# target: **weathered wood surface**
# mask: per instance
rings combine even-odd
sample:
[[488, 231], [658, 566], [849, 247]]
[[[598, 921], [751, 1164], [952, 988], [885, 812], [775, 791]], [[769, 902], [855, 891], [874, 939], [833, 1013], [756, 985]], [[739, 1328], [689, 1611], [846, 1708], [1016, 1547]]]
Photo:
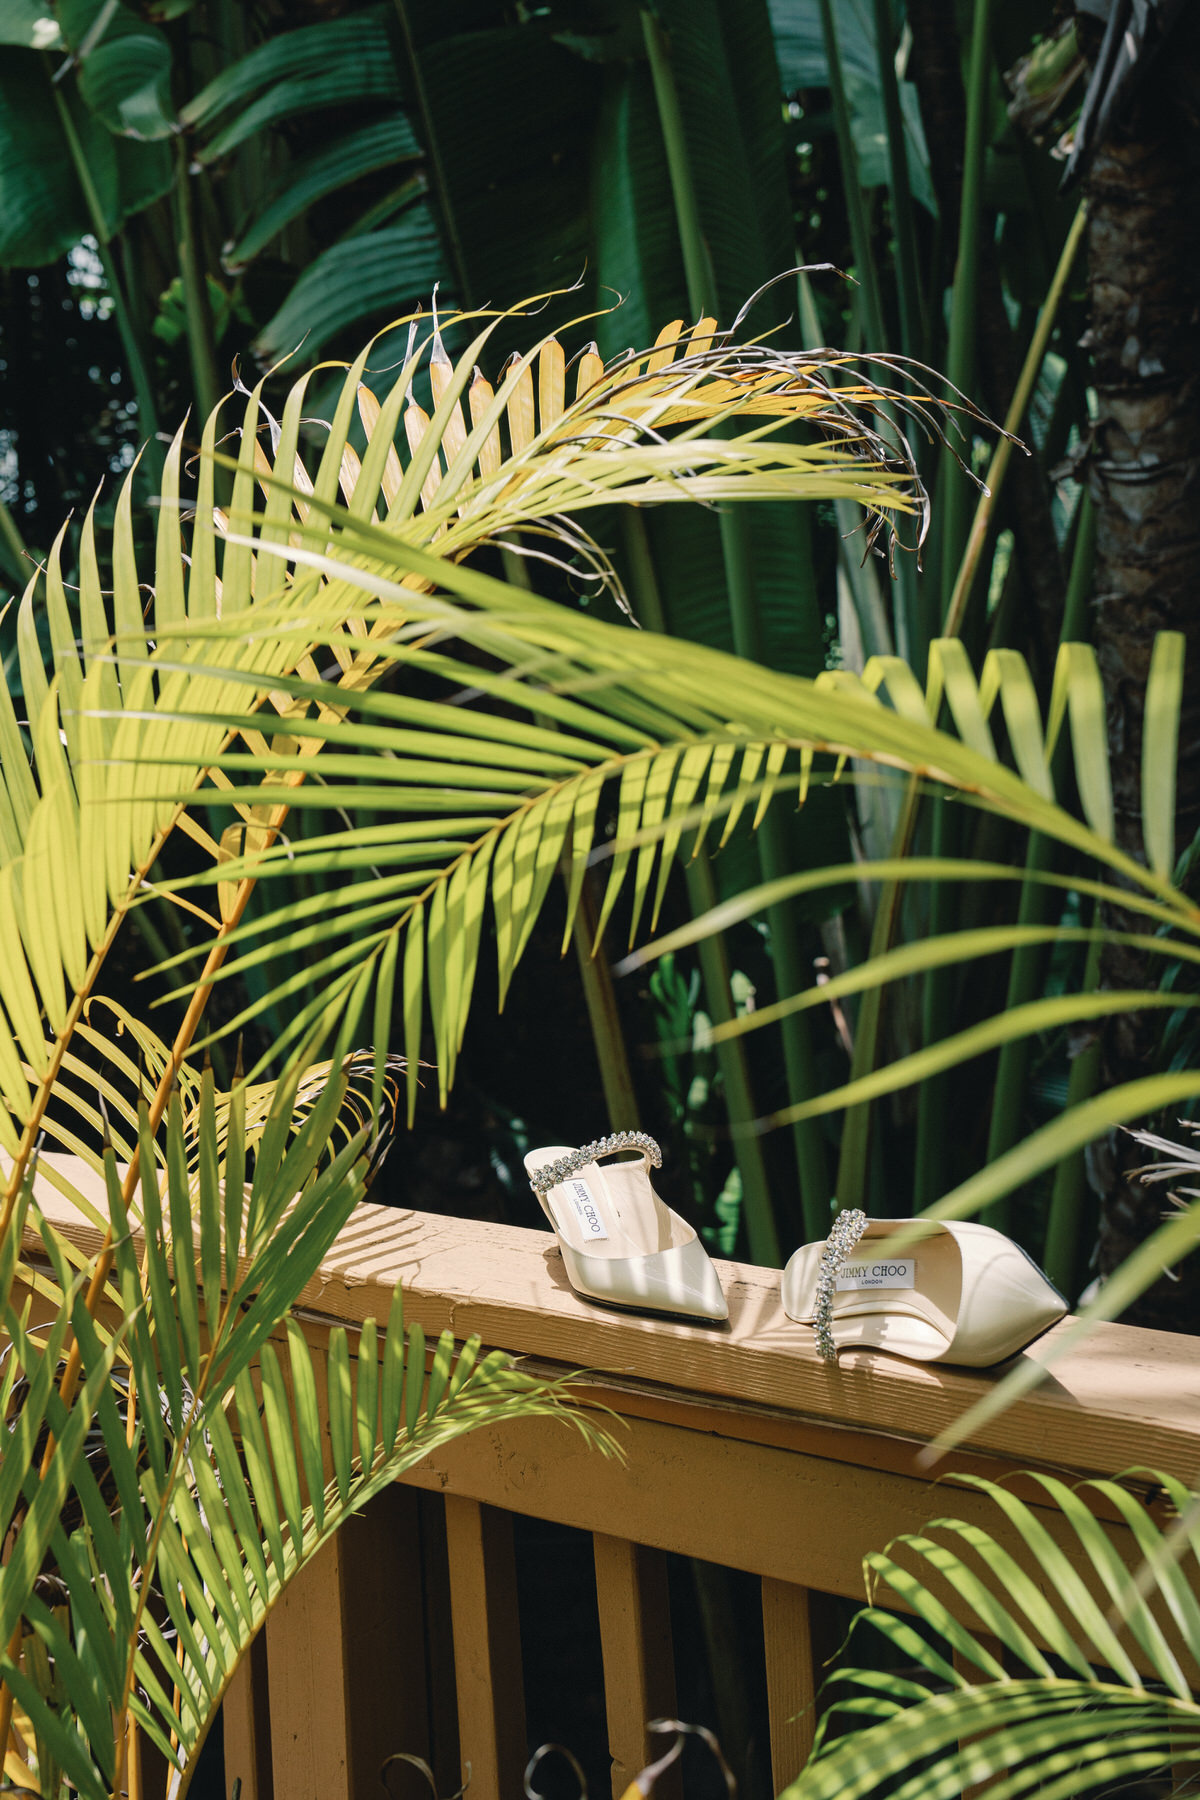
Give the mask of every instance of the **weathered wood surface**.
[[[675, 1681], [666, 1560], [662, 1553], [624, 1538], [595, 1533], [593, 1540], [597, 1597], [602, 1644], [606, 1709], [614, 1800], [620, 1800], [641, 1770], [663, 1753], [664, 1741], [652, 1737], [646, 1726], [651, 1719], [675, 1716]], [[661, 1800], [678, 1793], [677, 1771], [673, 1770], [660, 1781]]]
[[[863, 1596], [863, 1554], [943, 1513], [995, 1529], [995, 1512], [978, 1492], [936, 1479], [925, 1453], [931, 1440], [995, 1382], [997, 1374], [921, 1365], [867, 1352], [849, 1353], [834, 1370], [818, 1359], [811, 1334], [782, 1314], [777, 1271], [718, 1263], [732, 1314], [727, 1328], [702, 1327], [599, 1310], [572, 1293], [549, 1234], [367, 1206], [360, 1207], [301, 1301], [305, 1333], [319, 1351], [331, 1326], [386, 1316], [396, 1280], [404, 1282], [406, 1315], [433, 1337], [445, 1329], [524, 1356], [532, 1369], [586, 1369], [591, 1395], [613, 1410], [623, 1459], [600, 1457], [560, 1421], [532, 1420], [482, 1429], [429, 1455], [362, 1523], [362, 1535], [343, 1534], [290, 1589], [267, 1626], [270, 1726], [262, 1718], [262, 1677], [230, 1696], [231, 1743], [261, 1800], [312, 1791], [339, 1800], [371, 1790], [388, 1744], [425, 1745], [444, 1761], [447, 1650], [418, 1625], [430, 1573], [421, 1519], [444, 1516], [459, 1742], [480, 1796], [517, 1797], [525, 1750], [509, 1512], [522, 1513], [593, 1532], [615, 1793], [647, 1751], [645, 1717], [669, 1703], [671, 1650], [661, 1554], [670, 1550], [761, 1576], [772, 1766], [778, 1786], [796, 1772], [811, 1741], [831, 1595]], [[1107, 1325], [1057, 1363], [1040, 1387], [955, 1452], [946, 1467], [1001, 1476], [1031, 1464], [1077, 1477], [1152, 1465], [1200, 1482], [1200, 1345], [1197, 1340]], [[85, 1251], [102, 1236], [52, 1186], [55, 1169], [80, 1179], [78, 1162], [44, 1157], [38, 1197], [49, 1219]], [[1052, 1510], [1040, 1516], [1079, 1567], [1079, 1546]], [[1122, 1526], [1113, 1541], [1132, 1564], [1135, 1546]], [[996, 1532], [1025, 1561], [1009, 1532]]]
[[523, 1771], [526, 1755], [522, 1666], [511, 1517], [453, 1494], [445, 1501], [462, 1780], [476, 1792], [500, 1800], [521, 1800]]
[[[717, 1264], [731, 1309], [728, 1326], [708, 1327], [623, 1314], [589, 1305], [570, 1290], [552, 1237], [547, 1233], [363, 1204], [340, 1236], [320, 1274], [303, 1294], [302, 1306], [349, 1325], [386, 1314], [395, 1281], [404, 1282], [407, 1316], [433, 1334], [449, 1327], [460, 1340], [476, 1332], [486, 1344], [563, 1365], [604, 1372], [640, 1390], [640, 1410], [653, 1409], [655, 1395], [678, 1404], [723, 1403], [698, 1428], [727, 1430], [752, 1441], [778, 1442], [781, 1423], [821, 1427], [819, 1452], [830, 1459], [920, 1468], [913, 1451], [933, 1438], [994, 1383], [996, 1374], [912, 1363], [869, 1351], [848, 1352], [833, 1369], [818, 1358], [811, 1331], [788, 1320], [781, 1309], [778, 1272], [728, 1261]], [[1055, 1366], [1039, 1389], [984, 1427], [972, 1446], [994, 1456], [1086, 1474], [1154, 1465], [1192, 1482], [1200, 1481], [1200, 1346], [1197, 1339], [1107, 1324]], [[97, 1243], [100, 1235], [41, 1176], [38, 1197], [49, 1218], [83, 1248]], [[1036, 1361], [1066, 1322], [1024, 1354]], [[42, 1166], [60, 1164], [79, 1174], [78, 1159], [46, 1156]], [[753, 1408], [770, 1409], [760, 1424]]]
[[773, 1792], [778, 1793], [799, 1774], [813, 1746], [817, 1720], [816, 1697], [825, 1673], [817, 1646], [814, 1613], [824, 1599], [807, 1588], [765, 1577], [762, 1584], [762, 1607]]
[[223, 1701], [224, 1753], [227, 1794], [232, 1795], [235, 1782], [241, 1781], [240, 1800], [270, 1800], [273, 1793], [268, 1685], [265, 1636], [261, 1632], [233, 1676]]

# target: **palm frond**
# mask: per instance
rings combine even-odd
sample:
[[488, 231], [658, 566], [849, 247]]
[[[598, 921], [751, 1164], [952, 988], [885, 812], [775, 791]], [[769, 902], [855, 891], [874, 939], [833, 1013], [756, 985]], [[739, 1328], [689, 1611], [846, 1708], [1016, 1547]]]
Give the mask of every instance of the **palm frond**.
[[[392, 691], [359, 696], [326, 731], [345, 752], [325, 753], [326, 781], [308, 796], [314, 806], [382, 809], [384, 822], [232, 862], [235, 878], [297, 871], [340, 876], [342, 948], [331, 938], [321, 898], [271, 909], [229, 935], [237, 952], [225, 976], [321, 944], [320, 979], [347, 984], [360, 969], [350, 939], [378, 958], [420, 921], [422, 980], [430, 985], [443, 1092], [451, 1079], [470, 996], [484, 895], [490, 895], [500, 952], [501, 999], [560, 860], [572, 868], [572, 908], [583, 869], [596, 852], [598, 802], [607, 782], [615, 787], [617, 822], [600, 922], [603, 929], [623, 893], [629, 892], [631, 940], [649, 898], [654, 917], [686, 829], [697, 843], [718, 816], [728, 833], [747, 806], [759, 820], [773, 792], [803, 799], [817, 756], [912, 770], [1106, 865], [1131, 891], [1074, 878], [1068, 884], [1142, 913], [1160, 933], [1135, 934], [1138, 945], [1166, 956], [1197, 954], [1185, 935], [1194, 933], [1196, 910], [1165, 876], [1138, 866], [1112, 843], [1106, 760], [1090, 698], [1098, 678], [1091, 653], [1074, 646], [1063, 660], [1047, 720], [1040, 719], [1027, 669], [1010, 652], [989, 660], [978, 683], [957, 644], [939, 645], [925, 694], [896, 658], [871, 664], [861, 680], [844, 674], [814, 682], [766, 671], [703, 647], [628, 633], [537, 600], [461, 566], [441, 571], [459, 603], [403, 592], [394, 575], [427, 566], [397, 548], [389, 574], [378, 572], [388, 531], [330, 518], [374, 571], [321, 552], [314, 560], [374, 592], [370, 630], [390, 639], [377, 653], [393, 670]], [[1012, 880], [1006, 867], [905, 858], [893, 864], [810, 872], [756, 888], [627, 958], [631, 969], [783, 900], [852, 878]], [[846, 992], [982, 952], [980, 938], [956, 933], [867, 964], [843, 979]], [[1050, 754], [1068, 716], [1091, 817], [1082, 822], [1056, 802], [1049, 776]], [[297, 759], [268, 732], [254, 766], [266, 794], [278, 794]], [[1066, 1018], [1066, 1001], [1012, 1015], [994, 1028], [995, 1042]], [[741, 1032], [829, 998], [813, 989], [724, 1029]], [[488, 654], [490, 669], [426, 647], [434, 630]], [[998, 702], [1018, 770], [1001, 761], [989, 720]], [[897, 1087], [920, 1076], [927, 1064], [901, 1062], [874, 1079]], [[290, 681], [295, 706], [328, 704], [326, 689]], [[399, 684], [435, 681], [443, 702], [407, 697]], [[470, 932], [460, 932], [455, 907], [477, 889]], [[996, 952], [1023, 941], [1017, 928], [987, 941]], [[469, 704], [494, 696], [507, 702], [503, 718]], [[960, 735], [935, 729], [943, 697]], [[957, 1042], [923, 1054], [958, 1059], [971, 1048]], [[289, 995], [286, 984], [253, 1001], [251, 1012]], [[1129, 1007], [1121, 1002], [1080, 997], [1076, 1008]], [[246, 770], [217, 758], [232, 783]], [[829, 1108], [848, 1102], [840, 1093], [813, 1105]]]
[[[385, 1331], [366, 1323], [352, 1355], [345, 1331], [334, 1331], [328, 1353], [329, 1419], [318, 1415], [314, 1353], [292, 1324], [284, 1356], [273, 1340], [362, 1194], [368, 1168], [362, 1131], [331, 1156], [326, 1149], [352, 1079], [339, 1060], [333, 1072], [283, 1081], [259, 1126], [253, 1177], [243, 1184], [245, 1144], [236, 1098], [229, 1118], [219, 1121], [209, 1075], [187, 1134], [179, 1098], [169, 1109], [162, 1172], [143, 1104], [139, 1133], [144, 1224], [131, 1229], [113, 1150], [105, 1152], [105, 1173], [123, 1334], [101, 1333], [87, 1315], [55, 1232], [43, 1224], [42, 1239], [68, 1297], [45, 1333], [33, 1333], [5, 1298], [10, 1436], [0, 1472], [0, 1530], [21, 1514], [15, 1553], [0, 1572], [0, 1625], [7, 1644], [19, 1619], [25, 1622], [21, 1656], [0, 1660], [0, 1670], [42, 1752], [37, 1778], [48, 1777], [47, 1754], [83, 1794], [103, 1800], [119, 1782], [126, 1719], [132, 1718], [169, 1760], [180, 1795], [233, 1670], [287, 1582], [354, 1511], [431, 1449], [481, 1424], [531, 1415], [561, 1418], [605, 1450], [609, 1440], [561, 1387], [520, 1374], [504, 1355], [440, 1338], [428, 1377], [421, 1328], [406, 1328], [398, 1289]], [[56, 1392], [68, 1332], [80, 1345], [84, 1381], [69, 1407]], [[50, 1606], [38, 1588], [49, 1570], [66, 1598]], [[10, 1286], [16, 1261], [10, 1253], [0, 1275]], [[54, 1448], [38, 1474], [50, 1432]]]
[[[402, 990], [412, 1108], [425, 993], [429, 996], [442, 1094], [452, 1079], [471, 994], [485, 908], [494, 912], [502, 997], [557, 866], [566, 862], [572, 910], [584, 866], [599, 857], [607, 876], [600, 926], [628, 899], [631, 938], [645, 909], [656, 912], [671, 861], [719, 818], [760, 817], [773, 794], [801, 801], [813, 782], [850, 761], [905, 772], [1056, 841], [1107, 879], [1035, 871], [1026, 877], [1090, 895], [1145, 921], [1146, 930], [1124, 934], [1136, 948], [1172, 961], [1196, 961], [1200, 912], [1171, 877], [1171, 819], [1156, 798], [1156, 865], [1141, 866], [1116, 845], [1098, 668], [1087, 646], [1065, 646], [1044, 715], [1025, 663], [1009, 651], [989, 657], [977, 678], [957, 642], [936, 644], [925, 689], [896, 657], [875, 659], [859, 679], [843, 671], [808, 682], [696, 645], [611, 626], [422, 551], [410, 538], [331, 503], [287, 551], [292, 561], [373, 596], [363, 620], [392, 672], [388, 690], [347, 705], [329, 738], [348, 747], [314, 805], [381, 808], [387, 824], [357, 829], [344, 845], [328, 835], [309, 842], [306, 868], [342, 882], [344, 941], [292, 903], [268, 909], [235, 936], [230, 970], [266, 965], [281, 946], [301, 954], [321, 946], [310, 979], [343, 993], [372, 966]], [[937, 1213], [958, 1216], [988, 1204], [1114, 1125], [1200, 1093], [1197, 1076], [1169, 1072], [1092, 1101], [1029, 1137], [943, 1199]], [[1187, 1006], [1188, 996], [1143, 990], [1036, 1001], [805, 1105], [811, 1115], [889, 1091], [1023, 1035], [1110, 1012]], [[631, 969], [779, 902], [850, 879], [1014, 880], [1013, 868], [970, 860], [912, 858], [801, 874], [749, 891], [630, 956], [619, 966]], [[985, 949], [977, 934], [954, 932], [868, 962], [843, 980], [846, 992], [971, 958]], [[1068, 728], [1082, 819], [1057, 799], [1051, 759]], [[291, 753], [265, 738], [258, 774], [273, 794], [291, 773]], [[1158, 656], [1157, 699], [1177, 706], [1178, 645], [1170, 639]], [[1173, 1226], [1145, 1252], [1171, 1261], [1184, 1252], [1187, 1226]], [[1146, 748], [1146, 790], [1156, 793], [1169, 725]], [[238, 877], [284, 872], [282, 853], [233, 864]], [[249, 1010], [304, 992], [303, 972], [265, 991]], [[763, 1019], [829, 1000], [817, 990], [785, 997]], [[617, 808], [613, 844], [599, 846], [602, 795]], [[297, 704], [325, 705], [321, 687], [292, 685]], [[987, 940], [994, 951], [1022, 945], [1021, 927]], [[306, 1029], [315, 1000], [298, 1010], [294, 1030]], [[502, 721], [486, 709], [494, 698], [506, 702]], [[759, 1029], [757, 1014], [727, 1030]], [[419, 678], [422, 699], [403, 692]]]
[[[266, 847], [278, 834], [319, 758], [336, 781], [337, 732], [360, 755], [345, 709], [392, 665], [379, 654], [398, 627], [394, 616], [372, 619], [362, 580], [307, 566], [305, 550], [352, 526], [408, 553], [401, 589], [439, 588], [441, 573], [481, 546], [528, 528], [607, 576], [607, 562], [571, 515], [599, 504], [850, 494], [879, 522], [926, 505], [907, 443], [889, 421], [902, 414], [938, 434], [945, 404], [931, 400], [906, 366], [907, 395], [887, 391], [866, 368], [826, 351], [797, 356], [762, 344], [741, 345], [706, 320], [687, 339], [672, 325], [653, 349], [605, 367], [590, 349], [581, 357], [572, 401], [558, 340], [546, 337], [490, 387], [475, 369], [500, 319], [488, 319], [453, 365], [436, 324], [423, 343], [413, 319], [403, 377], [381, 404], [364, 382], [372, 345], [348, 369], [313, 473], [300, 454], [308, 376], [294, 383], [278, 422], [265, 412], [259, 390], [240, 392], [229, 506], [217, 506], [215, 471], [226, 420], [219, 409], [202, 426], [192, 529], [185, 530], [183, 430], [166, 455], [153, 580], [142, 585], [132, 533], [132, 474], [118, 496], [111, 552], [101, 555], [92, 508], [82, 528], [78, 618], [67, 600], [61, 533], [45, 569], [45, 626], [39, 622], [38, 581], [29, 584], [18, 613], [19, 666], [27, 719], [19, 723], [7, 690], [0, 698], [0, 1141], [11, 1160], [10, 1201], [104, 961], [122, 924], [146, 894], [163, 892], [151, 874], [172, 831], [183, 828], [214, 863]], [[239, 821], [218, 843], [195, 812], [203, 786]], [[236, 922], [255, 878], [217, 882], [223, 928]], [[290, 738], [290, 758], [262, 782], [240, 780], [280, 735]], [[498, 756], [492, 792], [512, 791], [530, 759], [528, 742], [506, 777]], [[317, 645], [331, 650], [337, 677], [315, 695]], [[435, 404], [430, 416], [415, 402], [412, 383], [425, 369]], [[661, 711], [630, 700], [634, 730], [660, 722]], [[347, 441], [356, 416], [369, 431], [361, 460]], [[540, 864], [525, 907], [530, 920], [545, 891]], [[779, 425], [801, 427], [805, 444], [778, 439]], [[479, 787], [479, 770], [457, 777]], [[443, 766], [425, 782], [451, 779]], [[266, 497], [255, 521], [255, 489]]]
[[[832, 1714], [867, 1721], [831, 1742], [824, 1726], [810, 1764], [785, 1791], [788, 1800], [865, 1800], [874, 1793], [950, 1795], [980, 1784], [1009, 1798], [1035, 1793], [1067, 1797], [1186, 1761], [1200, 1746], [1200, 1708], [1191, 1689], [1200, 1666], [1200, 1608], [1196, 1603], [1197, 1537], [1194, 1530], [1166, 1556], [1167, 1536], [1142, 1499], [1119, 1481], [1092, 1481], [1071, 1489], [1052, 1476], [1026, 1475], [1041, 1490], [1037, 1511], [1008, 1489], [976, 1477], [959, 1477], [988, 1498], [1019, 1547], [1018, 1556], [982, 1526], [942, 1517], [865, 1559], [871, 1604], [855, 1624], [881, 1631], [913, 1674], [902, 1678], [878, 1669], [843, 1668], [831, 1676]], [[1186, 1515], [1195, 1499], [1179, 1481], [1149, 1471], [1134, 1471], [1138, 1481], [1158, 1486], [1177, 1515]], [[1139, 1575], [1123, 1557], [1102, 1511], [1122, 1525], [1143, 1563]], [[883, 1605], [891, 1596], [925, 1629]], [[1047, 1508], [1057, 1512], [1065, 1531], [1051, 1532]]]

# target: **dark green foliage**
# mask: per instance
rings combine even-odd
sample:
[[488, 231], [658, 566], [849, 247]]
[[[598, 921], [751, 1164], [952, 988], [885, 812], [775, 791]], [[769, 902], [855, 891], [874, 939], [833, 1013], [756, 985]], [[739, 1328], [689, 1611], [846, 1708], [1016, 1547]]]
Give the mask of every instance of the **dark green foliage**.
[[[18, 95], [22, 182], [14, 188], [7, 259], [56, 256], [84, 230], [97, 235], [138, 411], [120, 411], [110, 458], [136, 430], [219, 393], [232, 358], [336, 357], [438, 287], [443, 305], [504, 306], [518, 295], [574, 287], [550, 304], [554, 324], [599, 307], [600, 317], [563, 337], [569, 357], [593, 334], [607, 357], [711, 308], [727, 326], [753, 292], [805, 260], [851, 269], [857, 287], [828, 272], [778, 281], [759, 297], [742, 331], [920, 354], [1003, 415], [1073, 212], [1049, 152], [1081, 97], [1079, 48], [1044, 0], [1009, 8], [854, 0], [556, 1], [514, 11], [493, 0], [403, 0], [263, 19], [225, 1], [155, 9], [153, 23], [123, 7], [89, 44], [95, 0], [62, 11], [64, 38], [87, 53], [52, 93], [48, 77], [62, 48], [30, 49], [31, 10], [8, 7], [0, 80]], [[923, 571], [903, 552], [894, 575], [863, 551], [853, 507], [757, 506], [740, 521], [664, 508], [602, 535], [642, 620], [799, 674], [891, 649], [910, 654], [918, 673], [942, 623], [977, 494], [953, 461], [915, 427], [911, 437], [935, 505]], [[1073, 552], [1075, 595], [1085, 594], [1092, 533], [1079, 527], [1077, 489], [1047, 477], [1076, 442], [1085, 413], [1078, 275], [1070, 279], [1021, 431], [1035, 451], [1010, 466], [961, 623], [977, 667], [989, 646], [1022, 650], [1047, 698]], [[857, 1146], [841, 1177], [880, 1211], [934, 1198], [1041, 1117], [1036, 1093], [1066, 1092], [1069, 1043], [1051, 1035], [999, 1062], [1007, 1100], [991, 1120], [992, 1061], [926, 1085], [919, 1126], [909, 1101], [851, 1116]], [[842, 797], [817, 791], [799, 819], [770, 815], [759, 848], [739, 832], [699, 880], [720, 895], [767, 875], [846, 861], [854, 837], [885, 854], [897, 820], [896, 798], [864, 786], [847, 814]], [[852, 998], [845, 1011], [860, 1073], [978, 1021], [1004, 1002], [1004, 981], [934, 973], [888, 988], [876, 1013]], [[862, 956], [877, 916], [876, 893], [839, 888], [772, 913], [767, 933], [778, 993], [806, 987], [818, 955]], [[827, 1014], [785, 1026], [785, 1090], [796, 1105], [844, 1073], [844, 1044]], [[939, 888], [884, 911], [881, 942], [1016, 916], [1003, 895], [973, 895], [968, 909]], [[769, 1149], [785, 1237], [800, 1229], [789, 1195], [801, 1174], [807, 1232], [828, 1215], [824, 1153], [801, 1139]], [[62, 424], [16, 420], [19, 469], [41, 437], [45, 487]], [[917, 812], [907, 845], [956, 848], [943, 808]], [[60, 100], [97, 175], [98, 207], [81, 191]], [[1037, 995], [1045, 978], [1045, 953], [1023, 953], [1012, 992]], [[184, 154], [127, 135], [131, 125], [153, 138], [169, 116], [182, 123]], [[993, 825], [985, 853], [1024, 861], [1021, 833]], [[514, 320], [489, 345], [489, 377], [526, 333]], [[1048, 1189], [1026, 1201], [1022, 1227], [1038, 1250]], [[957, 449], [978, 472], [986, 468], [989, 440], [968, 430]], [[760, 1070], [743, 1094], [753, 1113], [779, 1104]], [[530, 561], [538, 587], [575, 604], [570, 582]], [[16, 530], [39, 531], [18, 485], [7, 492]], [[730, 946], [733, 966], [754, 965], [764, 949], [760, 936]], [[382, 397], [399, 348], [382, 347], [371, 379]], [[707, 903], [674, 881], [669, 909]], [[1170, 1025], [1163, 1059], [1179, 1061], [1178, 1027]], [[973, 1130], [950, 1129], [969, 1107]]]

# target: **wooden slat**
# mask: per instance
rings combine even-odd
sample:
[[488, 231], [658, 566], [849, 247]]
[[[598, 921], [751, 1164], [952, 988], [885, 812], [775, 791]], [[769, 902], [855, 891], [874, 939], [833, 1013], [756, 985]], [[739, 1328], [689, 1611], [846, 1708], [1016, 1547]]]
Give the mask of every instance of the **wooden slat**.
[[416, 1495], [396, 1488], [378, 1497], [363, 1513], [349, 1519], [337, 1535], [287, 1587], [268, 1621], [271, 1750], [274, 1790], [280, 1800], [315, 1793], [323, 1800], [347, 1800], [378, 1791], [380, 1768], [396, 1750], [428, 1757], [421, 1558]]
[[425, 1651], [430, 1749], [428, 1760], [436, 1775], [438, 1795], [451, 1794], [460, 1784], [460, 1759], [455, 1685], [445, 1505], [442, 1495], [417, 1491], [420, 1515], [425, 1605]]
[[[802, 1455], [640, 1418], [627, 1418], [619, 1437], [626, 1461], [598, 1457], [557, 1421], [529, 1419], [477, 1431], [430, 1454], [405, 1477], [406, 1481], [436, 1492], [458, 1495], [594, 1532], [610, 1529], [614, 1519], [637, 1542], [858, 1600], [864, 1599], [862, 1559], [901, 1532], [920, 1532], [931, 1517], [949, 1510], [946, 1491], [922, 1480]], [[952, 1509], [959, 1518], [987, 1529], [1036, 1578], [1027, 1550], [983, 1496], [968, 1489], [955, 1489]], [[1094, 1582], [1094, 1573], [1060, 1514], [1044, 1507], [1036, 1514], [1084, 1578]], [[1126, 1528], [1110, 1528], [1113, 1543], [1132, 1568], [1139, 1558]], [[1200, 1680], [1167, 1623], [1168, 1634], [1198, 1687]], [[1145, 1659], [1132, 1643], [1129, 1654], [1141, 1668]]]
[[817, 1719], [816, 1692], [822, 1677], [814, 1642], [813, 1596], [808, 1588], [768, 1577], [762, 1581], [762, 1607], [773, 1793], [778, 1793], [799, 1774], [812, 1749]]
[[[612, 1789], [615, 1800], [619, 1800], [640, 1770], [662, 1753], [662, 1744], [646, 1731], [648, 1720], [675, 1715], [675, 1684], [666, 1564], [664, 1553], [601, 1533], [593, 1534], [598, 1609], [601, 1634], [609, 1749], [612, 1760]], [[660, 1790], [666, 1796], [665, 1776]]]
[[299, 1794], [321, 1795], [323, 1800], [350, 1800], [349, 1717], [347, 1703], [346, 1639], [342, 1627], [342, 1539], [336, 1536], [285, 1588], [266, 1625], [270, 1680], [271, 1757], [275, 1792], [284, 1800]]
[[470, 1779], [470, 1792], [492, 1800], [520, 1800], [526, 1753], [525, 1719], [511, 1518], [505, 1513], [456, 1496], [446, 1496], [446, 1522], [462, 1780]]
[[[379, 1773], [386, 1759], [396, 1751], [430, 1758], [421, 1535], [419, 1516], [422, 1498], [412, 1490], [392, 1486], [343, 1526], [342, 1631], [347, 1640], [352, 1797], [381, 1795]], [[408, 1790], [396, 1781], [399, 1793]]]
[[261, 1631], [232, 1679], [222, 1705], [224, 1757], [227, 1800], [232, 1800], [234, 1781], [241, 1779], [240, 1800], [273, 1800], [267, 1658], [265, 1634]]
[[[547, 1233], [366, 1205], [358, 1208], [304, 1297], [304, 1304], [349, 1324], [387, 1314], [395, 1280], [405, 1282], [407, 1315], [434, 1334], [449, 1326], [460, 1339], [477, 1332], [486, 1344], [679, 1390], [789, 1412], [837, 1429], [846, 1462], [869, 1463], [871, 1437], [929, 1440], [993, 1384], [991, 1373], [912, 1363], [866, 1351], [847, 1353], [833, 1371], [817, 1357], [811, 1331], [788, 1320], [781, 1309], [778, 1272], [735, 1263], [717, 1264], [730, 1306], [729, 1327], [720, 1330], [592, 1308], [571, 1292], [552, 1240]], [[1188, 1482], [1200, 1479], [1200, 1360], [1189, 1337], [1106, 1324], [1054, 1368], [1053, 1377], [982, 1430], [977, 1449], [1086, 1474], [1134, 1466], [1162, 1467]], [[48, 1217], [84, 1249], [96, 1249], [100, 1236], [52, 1186], [46, 1171], [39, 1176], [36, 1194]], [[91, 1193], [97, 1180], [78, 1160], [49, 1153], [42, 1157]], [[1035, 1360], [1054, 1334], [1026, 1353]]]

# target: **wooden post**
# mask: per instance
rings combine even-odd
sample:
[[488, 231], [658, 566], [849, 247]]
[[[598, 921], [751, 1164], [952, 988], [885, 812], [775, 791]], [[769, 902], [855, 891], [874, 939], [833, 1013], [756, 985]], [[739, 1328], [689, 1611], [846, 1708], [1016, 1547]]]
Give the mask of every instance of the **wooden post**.
[[423, 1571], [419, 1496], [411, 1489], [393, 1485], [377, 1496], [362, 1513], [343, 1526], [343, 1632], [347, 1639], [352, 1796], [383, 1796], [378, 1777], [387, 1758], [396, 1751], [431, 1758], [424, 1625]]
[[437, 1794], [451, 1794], [460, 1784], [460, 1761], [445, 1508], [443, 1495], [414, 1490], [420, 1519], [425, 1611], [425, 1659], [430, 1747], [428, 1759], [437, 1779]]
[[520, 1800], [526, 1754], [526, 1733], [511, 1515], [465, 1498], [447, 1495], [445, 1504], [462, 1777], [482, 1800]]
[[320, 1795], [323, 1800], [350, 1800], [349, 1731], [344, 1634], [342, 1628], [342, 1543], [336, 1536], [286, 1587], [266, 1623], [271, 1699], [271, 1753], [274, 1784], [279, 1796]]
[[241, 1779], [241, 1800], [273, 1800], [268, 1677], [265, 1633], [261, 1630], [231, 1681], [222, 1705], [226, 1794], [231, 1799], [234, 1781]]
[[[645, 1727], [650, 1719], [675, 1713], [675, 1682], [665, 1554], [617, 1537], [594, 1533], [593, 1538], [613, 1795], [619, 1800], [641, 1769], [662, 1754], [668, 1740], [650, 1737]], [[665, 1796], [668, 1780], [679, 1773], [672, 1768], [659, 1784]]]
[[814, 1641], [814, 1597], [808, 1588], [764, 1576], [762, 1583], [763, 1624], [773, 1792], [779, 1792], [800, 1773], [812, 1749], [817, 1721], [816, 1692], [823, 1675]]
[[350, 1800], [378, 1790], [381, 1766], [394, 1750], [428, 1756], [421, 1565], [416, 1495], [400, 1487], [385, 1490], [363, 1513], [348, 1520], [337, 1535], [287, 1587], [268, 1622], [272, 1770], [275, 1794], [283, 1800], [310, 1794], [325, 1800]]

